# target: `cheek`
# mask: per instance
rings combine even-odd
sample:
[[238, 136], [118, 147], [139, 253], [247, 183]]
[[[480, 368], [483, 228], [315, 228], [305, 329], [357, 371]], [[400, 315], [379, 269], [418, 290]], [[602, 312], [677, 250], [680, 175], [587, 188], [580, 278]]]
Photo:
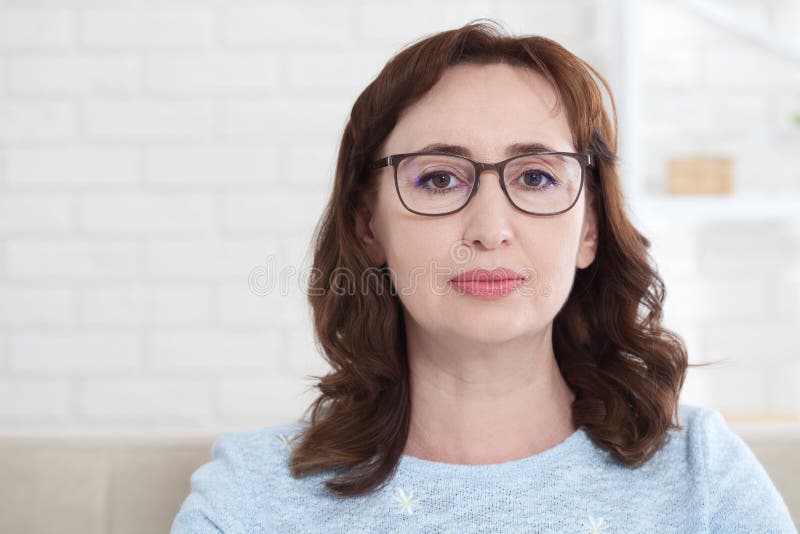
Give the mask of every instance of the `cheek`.
[[[421, 228], [419, 224], [405, 224], [401, 221], [396, 221], [392, 228], [388, 229], [386, 242], [387, 260], [392, 272], [393, 281], [398, 291], [408, 288], [405, 293], [413, 298], [420, 293], [428, 293], [433, 290], [428, 287], [434, 284], [430, 283], [431, 273], [435, 273], [448, 265], [446, 254], [448, 248], [446, 240], [442, 238], [445, 232], [434, 231], [428, 226]], [[444, 249], [446, 256], [441, 256]]]
[[559, 305], [566, 301], [574, 279], [575, 271], [575, 258], [577, 251], [578, 228], [573, 225], [555, 224], [550, 228], [537, 228], [540, 237], [532, 240], [525, 244], [526, 256], [534, 273], [534, 277], [531, 284], [531, 293], [539, 297], [548, 299]]
[[452, 245], [457, 239], [448, 239], [449, 234], [446, 228], [438, 227], [434, 229], [429, 224], [422, 228], [417, 224], [397, 224], [392, 230], [387, 258], [391, 270], [392, 282], [396, 293], [403, 305], [416, 320], [429, 324], [437, 322], [438, 308], [451, 290], [448, 284], [449, 279], [454, 275], [453, 268], [457, 269], [450, 257]]

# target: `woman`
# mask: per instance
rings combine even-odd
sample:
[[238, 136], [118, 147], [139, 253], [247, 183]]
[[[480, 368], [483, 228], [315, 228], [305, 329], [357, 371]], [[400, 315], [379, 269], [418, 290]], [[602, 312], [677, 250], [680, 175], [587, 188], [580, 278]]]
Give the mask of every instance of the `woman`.
[[320, 395], [309, 409], [310, 417], [289, 424], [224, 434], [213, 446], [213, 461], [194, 472], [191, 492], [174, 521], [172, 532], [732, 532], [747, 528], [762, 532], [795, 532], [785, 504], [761, 465], [715, 410], [677, 402], [689, 361], [681, 337], [660, 325], [664, 288], [647, 252], [650, 242], [627, 221], [616, 168], [616, 137], [593, 75], [609, 86], [594, 69], [556, 43], [542, 37], [510, 37], [490, 23], [477, 22], [418, 41], [395, 56], [355, 102], [340, 147], [333, 193], [316, 235], [310, 297], [317, 339], [333, 371], [319, 380]]

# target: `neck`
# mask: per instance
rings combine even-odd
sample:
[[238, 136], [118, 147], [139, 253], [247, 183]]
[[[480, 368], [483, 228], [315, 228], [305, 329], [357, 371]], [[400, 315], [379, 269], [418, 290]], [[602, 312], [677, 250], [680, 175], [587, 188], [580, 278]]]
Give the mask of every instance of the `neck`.
[[498, 350], [476, 348], [444, 352], [450, 357], [436, 357], [419, 344], [409, 343], [409, 357], [411, 401], [411, 420], [405, 454], [432, 461], [461, 464], [488, 464], [514, 460], [533, 455], [557, 445], [576, 430], [572, 423], [571, 406], [574, 396], [560, 373], [548, 335], [544, 335], [538, 344], [529, 340], [516, 346], [505, 346]]

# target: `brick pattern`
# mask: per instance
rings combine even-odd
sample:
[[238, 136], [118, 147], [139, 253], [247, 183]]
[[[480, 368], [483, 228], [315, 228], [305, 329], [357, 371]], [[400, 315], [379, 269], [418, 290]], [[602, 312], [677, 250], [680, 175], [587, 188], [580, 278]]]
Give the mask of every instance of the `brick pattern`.
[[[423, 35], [485, 16], [500, 19], [511, 31], [552, 36], [605, 73], [612, 61], [602, 26], [603, 2], [482, 1], [391, 4], [350, 0], [338, 3], [314, 2], [113, 2], [6, 1], [0, 9], [0, 433], [220, 429], [294, 419], [313, 397], [307, 375], [323, 373], [327, 365], [314, 347], [304, 297], [296, 274], [261, 296], [250, 287], [253, 268], [300, 266], [332, 183], [338, 140], [355, 97], [396, 50]], [[797, 223], [670, 223], [652, 228], [653, 252], [668, 285], [666, 321], [688, 341], [693, 362], [725, 356], [733, 361], [727, 368], [692, 371], [684, 395], [729, 410], [800, 410], [800, 400], [791, 386], [800, 380], [797, 340], [790, 333], [800, 318], [800, 267]], [[800, 71], [667, 2], [650, 1], [642, 11], [649, 184], [662, 180], [667, 154], [729, 143], [799, 107]], [[739, 191], [797, 193], [797, 137], [761, 145], [763, 158], [750, 154], [736, 166]], [[731, 1], [735, 9], [796, 43], [798, 9], [791, 1]]]

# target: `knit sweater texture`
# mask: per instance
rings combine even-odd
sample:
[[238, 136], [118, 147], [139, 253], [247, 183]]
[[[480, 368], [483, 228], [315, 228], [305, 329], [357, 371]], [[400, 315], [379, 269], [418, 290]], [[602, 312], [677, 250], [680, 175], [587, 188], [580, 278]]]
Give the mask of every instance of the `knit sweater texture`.
[[338, 497], [324, 487], [324, 482], [333, 475], [332, 470], [296, 479], [291, 476], [288, 461], [296, 436], [304, 421], [223, 433], [211, 447], [212, 460], [198, 468], [191, 476], [191, 490], [174, 519], [170, 534], [239, 533], [550, 533], [798, 533], [783, 499], [748, 445], [730, 429], [722, 415], [713, 408], [679, 403], [680, 430], [670, 429], [668, 443], [640, 468], [629, 468], [595, 445], [583, 427], [549, 449], [521, 459], [492, 464], [470, 465], [439, 462], [403, 455], [390, 482], [372, 493], [355, 497]]

